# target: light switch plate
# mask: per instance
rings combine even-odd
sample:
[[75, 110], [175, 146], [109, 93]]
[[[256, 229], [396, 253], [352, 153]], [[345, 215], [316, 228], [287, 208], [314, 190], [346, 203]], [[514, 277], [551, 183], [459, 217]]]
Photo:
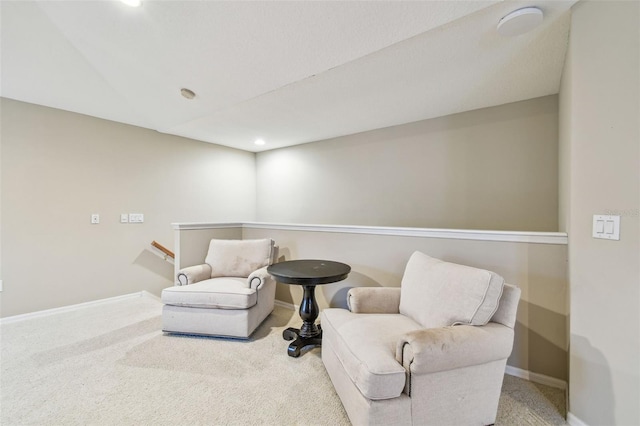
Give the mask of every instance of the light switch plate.
[[124, 213], [120, 215], [120, 222], [123, 223], [128, 223], [129, 221], [129, 215], [126, 213]]
[[130, 213], [129, 216], [129, 223], [143, 223], [144, 221], [144, 214], [138, 213]]
[[100, 219], [99, 214], [92, 214], [91, 217], [91, 224], [98, 224], [100, 223]]
[[593, 215], [593, 238], [615, 240], [620, 240], [620, 215]]

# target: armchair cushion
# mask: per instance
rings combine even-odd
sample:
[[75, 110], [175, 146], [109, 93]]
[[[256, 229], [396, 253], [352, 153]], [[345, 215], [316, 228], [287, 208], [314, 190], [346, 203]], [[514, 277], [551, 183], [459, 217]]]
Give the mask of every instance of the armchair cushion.
[[334, 350], [338, 359], [351, 380], [365, 397], [374, 400], [394, 398], [400, 396], [405, 386], [406, 372], [402, 365], [396, 361], [395, 354], [398, 337], [403, 334], [421, 328], [419, 324], [407, 317], [399, 314], [355, 314], [344, 309], [330, 308], [322, 310], [322, 317], [323, 339], [329, 339], [329, 344]]
[[504, 279], [495, 273], [485, 270], [438, 260], [416, 251], [408, 261], [401, 284], [400, 313], [409, 316], [426, 328], [444, 327], [454, 325], [486, 325], [497, 310], [504, 284]]
[[185, 286], [176, 286], [167, 288], [162, 291], [162, 302], [167, 305], [179, 306], [184, 307], [218, 309], [248, 309], [257, 304], [257, 297], [256, 290], [248, 287], [247, 282], [247, 278], [228, 277], [204, 280], [197, 283]]
[[208, 253], [205, 259], [205, 263], [211, 266], [211, 278], [220, 277], [247, 277], [256, 270], [270, 264], [272, 260], [274, 242], [270, 239], [242, 240], [230, 240], [212, 239], [210, 243]]

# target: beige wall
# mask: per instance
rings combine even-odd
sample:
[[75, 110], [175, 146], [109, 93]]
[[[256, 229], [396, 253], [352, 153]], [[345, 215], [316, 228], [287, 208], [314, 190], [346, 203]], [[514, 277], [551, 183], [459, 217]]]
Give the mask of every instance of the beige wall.
[[[8, 316], [146, 290], [159, 295], [160, 290], [173, 282], [173, 266], [156, 255], [150, 244], [154, 239], [173, 250], [173, 230], [170, 223], [209, 220], [222, 221], [255, 220], [255, 154], [163, 134], [153, 131], [53, 109], [2, 99], [1, 159], [2, 275], [4, 290], [0, 295], [1, 315]], [[120, 213], [144, 213], [144, 224], [119, 224]], [[100, 225], [90, 225], [91, 213], [100, 213]]]
[[[571, 36], [560, 95], [561, 162], [563, 221], [569, 233], [570, 329], [570, 363], [569, 408], [571, 415], [588, 425], [640, 425], [640, 124], [640, 4], [636, 1], [582, 1], [573, 6]], [[620, 241], [599, 240], [591, 238], [592, 214], [621, 214]]]
[[[399, 286], [407, 260], [416, 249], [445, 260], [492, 270], [504, 276], [507, 281], [519, 286], [523, 291], [518, 313], [514, 349], [508, 365], [562, 380], [567, 380], [567, 337], [566, 333], [567, 313], [566, 275], [567, 249], [566, 245], [467, 240], [401, 236], [299, 231], [272, 229], [255, 229], [244, 227], [243, 238], [273, 238], [279, 247], [280, 259], [316, 258], [334, 260], [348, 263], [353, 269], [346, 281], [329, 285], [319, 286], [316, 291], [320, 307], [332, 306], [346, 307], [346, 294], [349, 288], [364, 286]], [[301, 288], [278, 283], [276, 299], [299, 306], [302, 296]]]
[[527, 101], [473, 111], [314, 143], [260, 153], [257, 157], [258, 220], [268, 222], [334, 224], [532, 231], [558, 231], [558, 116], [557, 95]]

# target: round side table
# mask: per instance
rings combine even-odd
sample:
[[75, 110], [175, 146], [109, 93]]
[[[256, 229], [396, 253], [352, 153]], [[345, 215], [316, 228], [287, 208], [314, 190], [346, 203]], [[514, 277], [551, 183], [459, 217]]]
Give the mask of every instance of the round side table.
[[299, 285], [303, 287], [303, 296], [299, 311], [303, 323], [300, 329], [290, 327], [283, 331], [283, 339], [293, 341], [288, 348], [288, 355], [294, 357], [300, 356], [302, 348], [309, 346], [320, 347], [322, 339], [322, 328], [314, 323], [319, 315], [319, 309], [315, 297], [315, 285], [322, 285], [342, 281], [347, 277], [351, 270], [351, 266], [339, 262], [324, 260], [293, 260], [274, 264], [267, 268], [267, 272], [273, 276], [279, 283], [294, 285]]

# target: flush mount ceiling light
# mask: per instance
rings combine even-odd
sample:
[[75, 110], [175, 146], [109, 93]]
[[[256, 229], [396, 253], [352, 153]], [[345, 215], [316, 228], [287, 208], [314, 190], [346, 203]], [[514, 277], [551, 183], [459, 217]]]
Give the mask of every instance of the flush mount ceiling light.
[[502, 36], [517, 36], [530, 31], [542, 23], [544, 17], [542, 10], [536, 7], [527, 7], [510, 13], [502, 18], [498, 23], [497, 30]]
[[191, 90], [186, 88], [182, 88], [180, 91], [181, 95], [185, 98], [190, 100], [194, 98], [195, 98], [196, 94]]
[[262, 146], [266, 144], [266, 142], [262, 139], [256, 139], [254, 142], [255, 145]]
[[142, 0], [119, 0], [123, 3], [128, 6], [133, 7], [137, 7], [141, 6], [142, 2]]

